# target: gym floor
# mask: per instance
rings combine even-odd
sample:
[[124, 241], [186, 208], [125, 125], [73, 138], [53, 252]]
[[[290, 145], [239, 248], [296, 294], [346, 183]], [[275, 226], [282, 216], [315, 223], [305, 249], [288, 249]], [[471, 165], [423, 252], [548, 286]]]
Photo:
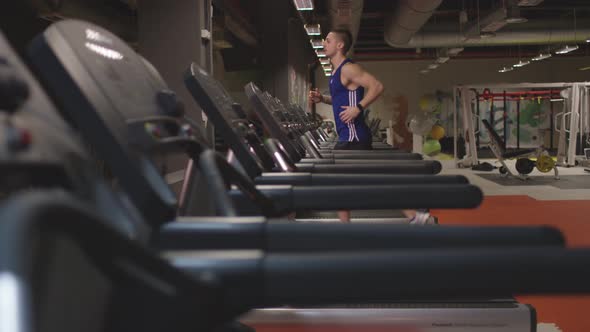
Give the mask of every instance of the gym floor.
[[[585, 189], [562, 189], [548, 184], [551, 180], [543, 181], [543, 185], [536, 185], [529, 180], [521, 185], [514, 184], [508, 185], [501, 185], [477, 175], [483, 173], [500, 176], [498, 172], [476, 172], [469, 169], [457, 169], [453, 167], [452, 161], [443, 161], [444, 165], [442, 174], [462, 174], [468, 177], [472, 183], [478, 185], [484, 192], [485, 196], [483, 204], [479, 208], [472, 210], [437, 210], [432, 213], [439, 217], [440, 224], [447, 225], [547, 225], [556, 227], [564, 233], [569, 247], [590, 246], [590, 221], [588, 217], [590, 213], [590, 186]], [[590, 296], [517, 296], [520, 302], [532, 304], [538, 311], [538, 322], [555, 323], [562, 331], [573, 332], [583, 332], [590, 331], [590, 317], [586, 312], [590, 305]], [[584, 172], [583, 168], [559, 168], [560, 175], [565, 177], [574, 176], [587, 176], [590, 180], [590, 173]], [[547, 176], [552, 177], [552, 173], [546, 174], [539, 173], [535, 170], [530, 176]], [[492, 160], [484, 160], [493, 163]]]

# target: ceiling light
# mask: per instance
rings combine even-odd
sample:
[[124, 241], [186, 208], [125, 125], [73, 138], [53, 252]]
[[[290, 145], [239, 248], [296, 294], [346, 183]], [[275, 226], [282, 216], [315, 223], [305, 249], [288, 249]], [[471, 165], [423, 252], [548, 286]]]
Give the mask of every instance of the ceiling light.
[[509, 17], [507, 18], [506, 19], [506, 23], [513, 24], [515, 24], [524, 23], [528, 21], [528, 19], [523, 17]]
[[514, 70], [514, 68], [512, 67], [503, 67], [503, 68], [498, 71], [498, 72], [503, 73], [508, 72]]
[[538, 61], [546, 59], [552, 57], [551, 53], [539, 53], [539, 54], [531, 59], [531, 60], [536, 61]]
[[326, 57], [326, 54], [324, 50], [322, 50], [316, 49], [315, 51], [318, 57], [323, 58], [321, 57]]
[[520, 60], [518, 63], [513, 65], [513, 67], [522, 67], [527, 65], [530, 64], [530, 61], [526, 61]]
[[307, 11], [312, 10], [314, 9], [313, 2], [312, 0], [294, 0], [294, 3], [298, 11]]
[[325, 71], [325, 76], [332, 76], [332, 72], [331, 71], [329, 72]]
[[435, 64], [437, 63], [428, 65], [428, 69], [432, 70], [438, 68], [439, 64]]
[[589, 43], [590, 43], [590, 38], [586, 39], [586, 42]]
[[450, 60], [450, 57], [440, 56], [442, 57], [438, 57], [435, 61], [437, 62], [435, 63], [441, 64], [445, 63]]
[[564, 98], [551, 98], [550, 101], [553, 102], [564, 101]]
[[327, 58], [321, 58], [319, 59], [321, 64], [324, 65], [330, 64], [330, 60]]
[[304, 27], [308, 35], [312, 36], [313, 35], [320, 35], [321, 33], [321, 31], [320, 24], [305, 24]]
[[579, 48], [578, 45], [569, 46], [571, 45], [565, 45], [565, 46], [555, 51], [556, 54], [565, 54], [573, 51], [578, 49]]
[[480, 34], [480, 38], [483, 39], [487, 39], [495, 37], [497, 35], [493, 32], [489, 31], [482, 31]]
[[542, 0], [519, 0], [517, 4], [519, 6], [535, 6], [544, 1]]
[[583, 71], [590, 70], [590, 66], [585, 67], [579, 68], [580, 71]]
[[332, 69], [331, 65], [324, 65], [322, 66], [324, 71], [332, 71]]
[[454, 47], [456, 48], [451, 48], [447, 50], [448, 55], [454, 56], [459, 54], [460, 53], [465, 49], [461, 47]]
[[323, 41], [320, 39], [314, 39], [310, 40], [310, 44], [311, 43], [313, 48], [315, 49], [319, 49], [323, 48]]
[[429, 73], [429, 70], [427, 69], [422, 69], [424, 70], [420, 70], [421, 75], [422, 74], [426, 74]]

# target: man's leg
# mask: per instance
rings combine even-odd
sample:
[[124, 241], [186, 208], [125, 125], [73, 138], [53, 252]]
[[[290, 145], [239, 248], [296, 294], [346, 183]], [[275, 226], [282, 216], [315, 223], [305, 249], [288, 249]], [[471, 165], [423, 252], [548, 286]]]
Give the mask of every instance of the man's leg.
[[434, 216], [431, 215], [428, 211], [424, 210], [402, 210], [402, 213], [409, 219], [409, 223], [412, 224], [419, 225], [436, 224], [438, 223], [438, 219]]
[[[350, 222], [350, 216], [351, 214], [349, 210], [340, 210], [338, 211], [337, 212], [338, 216], [341, 222], [348, 223]], [[344, 141], [341, 141], [337, 142], [333, 149], [334, 150], [347, 150], [349, 147], [350, 142]]]
[[341, 222], [346, 223], [350, 223], [351, 221], [351, 212], [348, 210], [340, 210], [338, 211], [337, 212], [338, 216]]

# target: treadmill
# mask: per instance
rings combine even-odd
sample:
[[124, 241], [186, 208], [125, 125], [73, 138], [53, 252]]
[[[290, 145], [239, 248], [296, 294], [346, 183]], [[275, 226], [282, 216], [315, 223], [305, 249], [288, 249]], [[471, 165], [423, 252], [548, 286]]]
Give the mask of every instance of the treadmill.
[[[185, 75], [185, 81], [188, 88], [224, 140], [231, 148], [230, 160], [236, 167], [249, 175], [258, 184], [271, 184], [275, 185], [284, 184], [323, 183], [331, 185], [405, 183], [458, 183], [467, 182], [466, 178], [403, 174], [391, 175], [363, 174], [353, 173], [366, 171], [365, 166], [355, 165], [347, 165], [354, 167], [347, 170], [350, 174], [337, 175], [333, 174], [301, 174], [302, 168], [310, 164], [296, 164], [275, 145], [271, 144], [273, 140], [267, 140], [266, 145], [270, 151], [266, 150], [260, 139], [251, 127], [244, 112], [239, 104], [235, 103], [221, 84], [193, 63]], [[374, 222], [407, 222], [407, 218], [398, 210], [373, 211], [365, 210], [352, 212], [353, 221]], [[298, 219], [304, 221], [325, 220], [336, 221], [335, 212], [327, 212], [299, 213]], [[398, 164], [400, 172], [407, 173], [421, 171], [414, 166], [410, 167]], [[273, 172], [261, 173], [261, 165], [268, 171], [273, 170], [273, 164], [280, 165], [284, 173], [280, 174]], [[436, 165], [436, 172], [440, 171], [440, 162], [429, 161], [430, 165]], [[316, 164], [311, 171], [317, 171], [319, 167], [326, 166]], [[153, 69], [154, 77], [159, 78], [158, 72]], [[330, 171], [336, 170], [329, 166]], [[256, 152], [255, 156], [252, 151]]]
[[[428, 160], [379, 160], [355, 159], [341, 159], [319, 158], [308, 159], [305, 163], [297, 163], [302, 157], [288, 137], [273, 120], [277, 128], [276, 132], [283, 135], [276, 135], [271, 131], [271, 135], [278, 141], [275, 148], [269, 146], [271, 157], [279, 154], [284, 160], [279, 164], [286, 164], [281, 168], [288, 170], [292, 168], [296, 171], [319, 173], [366, 173], [389, 174], [436, 174], [440, 172], [442, 166], [438, 161]], [[197, 65], [193, 63], [185, 74], [185, 83], [195, 100], [213, 123], [223, 137], [225, 142], [231, 146], [234, 153], [239, 154], [233, 150], [238, 143], [227, 137], [225, 131], [231, 131], [233, 126], [239, 126], [240, 122], [244, 126], [249, 126], [236, 113], [236, 109], [240, 110], [241, 106], [233, 101], [221, 84], [211, 77]], [[388, 156], [396, 154], [383, 154]], [[274, 141], [268, 140], [267, 144]]]

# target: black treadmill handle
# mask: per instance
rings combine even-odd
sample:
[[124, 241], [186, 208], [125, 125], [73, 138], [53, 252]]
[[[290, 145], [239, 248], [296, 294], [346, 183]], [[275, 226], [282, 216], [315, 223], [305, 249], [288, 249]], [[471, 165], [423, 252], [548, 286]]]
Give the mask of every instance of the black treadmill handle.
[[221, 249], [227, 250], [238, 249], [265, 249], [265, 240], [266, 219], [262, 217], [236, 217], [228, 218], [206, 217], [200, 217], [176, 222], [168, 223], [161, 227], [159, 231], [154, 234], [152, 238], [152, 245], [162, 250], [188, 250]]
[[320, 254], [306, 255], [268, 255], [264, 263], [265, 283], [264, 287], [265, 300], [263, 305], [267, 306], [285, 303], [302, 304], [380, 302], [404, 299], [421, 299], [464, 297], [488, 297], [509, 296], [517, 294], [557, 294], [590, 293], [590, 285], [587, 281], [590, 276], [590, 249], [509, 249], [463, 250], [421, 250], [341, 255]]
[[542, 246], [563, 247], [565, 243], [563, 236], [557, 229], [546, 227], [486, 227], [464, 226], [434, 227], [416, 227], [409, 225], [375, 224], [350, 224], [296, 223], [285, 220], [272, 220], [268, 222], [263, 217], [248, 217], [228, 218], [200, 217], [166, 224], [154, 235], [152, 244], [163, 250], [195, 250], [220, 249], [225, 250], [248, 249], [263, 250], [267, 252], [287, 252], [298, 253], [320, 251], [363, 251], [383, 249], [445, 248], [526, 247]]
[[442, 169], [441, 163], [437, 161], [427, 160], [421, 161], [403, 161], [399, 163], [393, 163], [357, 164], [336, 164], [332, 165], [312, 164], [301, 163], [295, 164], [298, 171], [316, 173], [337, 173], [382, 174], [438, 174]]
[[[483, 198], [483, 193], [478, 187], [468, 184], [410, 184], [406, 185], [373, 185], [341, 186], [294, 186], [291, 190], [291, 208], [295, 210], [300, 209], [330, 210], [347, 209], [351, 210], [360, 209], [402, 209], [425, 208], [474, 208], [480, 205]], [[266, 191], [262, 191], [272, 196], [272, 189]], [[281, 202], [289, 202], [287, 199]]]
[[259, 251], [237, 252], [227, 252], [225, 260], [219, 252], [203, 256], [169, 257], [174, 265], [192, 274], [200, 274], [206, 271], [217, 276], [226, 291], [226, 302], [243, 307], [264, 307], [284, 305], [321, 305], [355, 303], [374, 303], [404, 300], [427, 300], [479, 297], [504, 297], [520, 294], [557, 294], [590, 293], [590, 263], [590, 249], [536, 248], [532, 249], [510, 248], [506, 249], [489, 249], [407, 250], [348, 253], [273, 254], [265, 255]]
[[391, 174], [322, 174], [300, 173], [274, 173], [271, 172], [263, 174], [255, 179], [255, 183], [261, 185], [305, 185], [309, 186], [316, 185], [360, 185], [411, 184], [440, 184], [444, 183], [451, 184], [465, 184], [469, 183], [468, 179], [464, 176], [460, 175], [417, 175], [405, 174], [401, 175]]

